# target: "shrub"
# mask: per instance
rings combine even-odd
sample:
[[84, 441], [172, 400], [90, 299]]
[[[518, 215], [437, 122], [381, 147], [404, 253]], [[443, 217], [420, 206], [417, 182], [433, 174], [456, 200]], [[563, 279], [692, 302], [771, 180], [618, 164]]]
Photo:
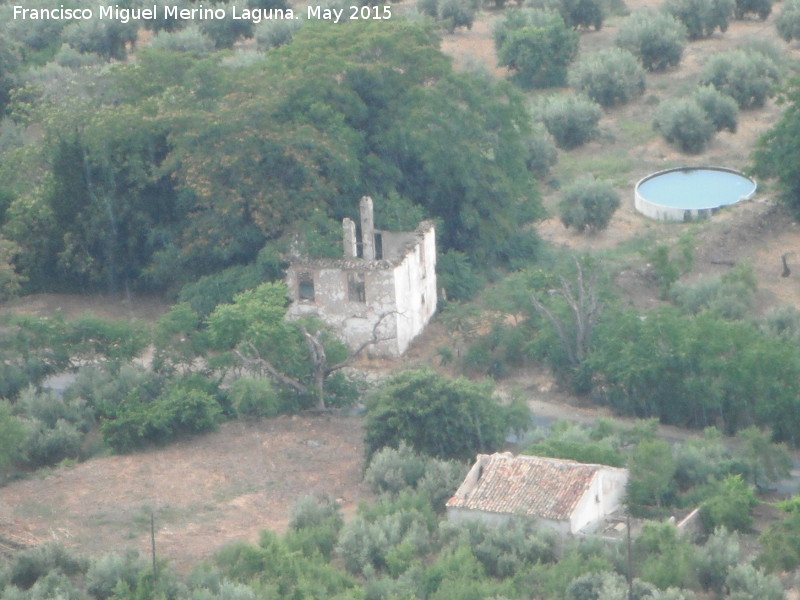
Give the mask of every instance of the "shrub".
[[716, 485], [716, 492], [701, 505], [701, 517], [706, 529], [710, 531], [720, 526], [736, 531], [749, 531], [752, 525], [751, 510], [757, 503], [753, 489], [745, 483], [740, 475], [728, 475], [724, 481]]
[[725, 33], [735, 9], [735, 0], [667, 0], [663, 5], [663, 9], [685, 25], [690, 39], [697, 39], [710, 36], [717, 29]]
[[626, 103], [643, 92], [645, 87], [645, 81], [643, 69], [633, 54], [626, 50], [619, 48], [609, 48], [584, 56], [570, 67], [568, 77], [569, 84], [574, 87], [605, 107]]
[[485, 280], [475, 269], [465, 253], [451, 249], [441, 254], [438, 258], [436, 267], [437, 273], [437, 282], [446, 295], [446, 300], [464, 301], [472, 298], [485, 284]]
[[762, 551], [758, 558], [758, 563], [772, 571], [791, 571], [800, 566], [800, 510], [790, 510], [788, 515], [780, 521], [769, 525], [766, 530], [761, 533], [760, 540]]
[[786, 0], [782, 8], [775, 21], [775, 25], [780, 36], [784, 41], [789, 42], [795, 39], [800, 39], [800, 0]]
[[[207, 36], [212, 40], [217, 49], [228, 48], [232, 48], [236, 41], [242, 38], [252, 38], [254, 30], [254, 24], [251, 20], [245, 19], [234, 19], [227, 18], [223, 19], [212, 19], [203, 21], [200, 28], [203, 34]], [[241, 13], [245, 3], [238, 1], [228, 4], [228, 11], [235, 3], [237, 12]]]
[[374, 454], [364, 475], [364, 480], [375, 493], [397, 493], [405, 489], [416, 487], [417, 482], [424, 476], [426, 468], [426, 461], [409, 446], [402, 441], [397, 448], [385, 447]]
[[343, 523], [342, 517], [337, 500], [328, 494], [322, 497], [306, 496], [300, 499], [292, 506], [289, 526], [291, 530], [286, 538], [287, 546], [300, 549], [307, 557], [317, 553], [328, 559], [333, 550]]
[[737, 533], [728, 531], [725, 527], [717, 527], [696, 555], [696, 562], [697, 574], [700, 585], [706, 590], [711, 590], [718, 594], [722, 593], [729, 570], [739, 562], [741, 554]]
[[228, 396], [237, 415], [241, 417], [247, 416], [252, 417], [273, 417], [280, 413], [281, 405], [280, 397], [269, 378], [240, 377], [229, 387]]
[[656, 114], [654, 126], [662, 135], [666, 141], [677, 146], [681, 151], [689, 153], [698, 153], [703, 150], [714, 135], [714, 126], [703, 109], [693, 98], [680, 98], [666, 102], [660, 106]]
[[670, 14], [648, 10], [634, 12], [620, 24], [617, 45], [633, 53], [648, 71], [661, 71], [669, 67], [677, 66], [680, 62], [688, 33], [685, 26]]
[[536, 9], [555, 11], [559, 13], [567, 26], [575, 29], [592, 27], [596, 30], [601, 29], [606, 12], [605, 0], [526, 0], [525, 6]]
[[574, 227], [581, 232], [587, 229], [591, 231], [598, 231], [606, 228], [620, 203], [619, 195], [609, 182], [592, 178], [585, 178], [578, 181], [566, 188], [559, 204], [560, 218], [565, 227]]
[[382, 571], [388, 570], [393, 561], [394, 575], [401, 571], [398, 551], [404, 552], [408, 557], [421, 557], [431, 550], [430, 536], [425, 515], [413, 509], [409, 510], [404, 509], [387, 515], [380, 516], [371, 521], [361, 516], [357, 516], [343, 527], [336, 550], [343, 559], [345, 569], [352, 574], [365, 574], [375, 570]]
[[557, 162], [557, 152], [553, 137], [543, 123], [536, 122], [532, 124], [530, 133], [525, 140], [525, 144], [528, 151], [528, 156], [526, 160], [526, 165], [530, 173], [535, 177], [541, 179], [545, 177], [549, 172], [550, 168]]
[[732, 600], [784, 600], [786, 596], [780, 581], [776, 576], [767, 574], [749, 564], [740, 564], [730, 570], [726, 582], [729, 592], [728, 598]]
[[567, 68], [578, 52], [578, 34], [567, 27], [560, 15], [554, 12], [529, 9], [509, 11], [501, 22], [495, 27], [494, 34], [495, 46], [497, 50], [498, 64], [508, 67], [512, 72], [512, 79], [523, 87], [528, 88], [563, 85], [566, 80]]
[[768, 17], [772, 9], [772, 0], [736, 0], [734, 12], [736, 19], [743, 19], [748, 14], [755, 14], [763, 21]]
[[115, 596], [115, 590], [121, 582], [130, 589], [134, 589], [142, 571], [148, 566], [134, 550], [123, 555], [115, 553], [106, 554], [91, 561], [86, 576], [86, 588], [88, 593], [98, 600], [106, 600]]
[[732, 133], [736, 133], [738, 122], [738, 108], [735, 100], [731, 97], [723, 93], [711, 86], [701, 86], [693, 93], [692, 98], [703, 110], [714, 127], [716, 131], [728, 130]]
[[595, 138], [599, 133], [598, 123], [602, 115], [602, 109], [597, 103], [582, 95], [563, 95], [549, 98], [543, 105], [540, 110], [542, 120], [548, 131], [556, 141], [558, 147], [567, 150], [577, 147]]
[[442, 25], [449, 33], [453, 33], [458, 27], [464, 27], [471, 30], [475, 16], [475, 10], [464, 0], [441, 0], [438, 2], [437, 13], [438, 19]]
[[74, 557], [60, 544], [52, 542], [17, 552], [13, 556], [13, 560], [8, 570], [8, 582], [24, 590], [31, 588], [39, 579], [45, 576], [51, 571], [57, 570], [66, 575], [71, 576], [84, 572], [86, 568], [85, 561]]
[[71, 458], [76, 459], [80, 457], [83, 437], [74, 425], [62, 419], [58, 420], [54, 426], [50, 427], [38, 419], [27, 420], [28, 435], [24, 448], [24, 456], [27, 462], [33, 466], [38, 467], [57, 464], [65, 459]]
[[153, 38], [151, 42], [151, 48], [176, 52], [186, 52], [198, 55], [207, 53], [214, 50], [214, 42], [207, 36], [202, 33], [198, 27], [193, 25], [185, 28], [173, 31], [160, 31]]
[[133, 394], [126, 397], [110, 418], [102, 423], [101, 428], [105, 441], [115, 450], [121, 452], [129, 451], [150, 443], [163, 443], [181, 435], [214, 430], [223, 413], [217, 401], [205, 391], [184, 385], [181, 381], [170, 385], [155, 399], [140, 398]]
[[704, 69], [701, 83], [711, 85], [723, 93], [732, 97], [742, 109], [762, 107], [767, 98], [772, 96], [775, 87], [781, 79], [781, 73], [777, 64], [767, 55], [761, 52], [738, 49], [712, 56]]
[[255, 33], [258, 49], [264, 51], [289, 43], [302, 25], [302, 21], [285, 19], [271, 20], [265, 21], [256, 26]]

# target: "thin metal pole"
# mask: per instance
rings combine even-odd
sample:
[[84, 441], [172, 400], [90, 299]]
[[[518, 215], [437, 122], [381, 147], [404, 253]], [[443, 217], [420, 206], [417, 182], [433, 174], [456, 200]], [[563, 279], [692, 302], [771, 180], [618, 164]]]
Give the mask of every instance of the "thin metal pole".
[[155, 538], [154, 515], [153, 511], [151, 509], [151, 550], [152, 558], [153, 580], [153, 598], [155, 599], [156, 592], [157, 576], [157, 570], [156, 551]]

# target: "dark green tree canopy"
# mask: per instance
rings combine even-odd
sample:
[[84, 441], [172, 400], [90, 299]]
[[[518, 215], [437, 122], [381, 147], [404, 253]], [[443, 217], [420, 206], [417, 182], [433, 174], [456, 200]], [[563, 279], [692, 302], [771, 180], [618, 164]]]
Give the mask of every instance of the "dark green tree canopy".
[[[318, 230], [354, 214], [357, 198], [369, 194], [390, 214], [438, 219], [439, 249], [463, 252], [471, 263], [486, 268], [532, 257], [536, 235], [523, 225], [542, 215], [530, 147], [532, 130], [522, 97], [511, 87], [474, 74], [456, 73], [438, 47], [439, 39], [432, 25], [395, 20], [382, 22], [352, 21], [335, 27], [325, 23], [307, 23], [295, 33], [291, 42], [245, 61], [224, 61], [223, 53], [203, 54], [204, 43], [177, 50], [141, 49], [136, 61], [86, 73], [80, 85], [45, 93], [33, 88], [15, 102], [14, 114], [40, 125], [45, 133], [24, 153], [25, 169], [7, 155], [1, 162], [0, 195], [11, 198], [4, 235], [24, 248], [18, 266], [33, 288], [160, 288], [180, 285], [234, 266], [252, 263], [265, 248], [276, 255], [297, 232]], [[324, 235], [309, 244], [326, 254]]]
[[[445, 459], [473, 460], [477, 453], [494, 451], [500, 447], [510, 426], [507, 409], [503, 408], [492, 395], [492, 386], [490, 382], [475, 383], [462, 378], [453, 380], [428, 370], [411, 370], [399, 373], [387, 381], [369, 400], [366, 423], [366, 450], [369, 455], [386, 446], [398, 448], [403, 441], [418, 452]], [[512, 426], [527, 429], [527, 423], [518, 419]]]
[[800, 218], [800, 80], [795, 78], [790, 82], [787, 92], [783, 98], [785, 107], [778, 123], [762, 136], [753, 155], [755, 171], [762, 177], [773, 177], [777, 179], [784, 200], [796, 216]]

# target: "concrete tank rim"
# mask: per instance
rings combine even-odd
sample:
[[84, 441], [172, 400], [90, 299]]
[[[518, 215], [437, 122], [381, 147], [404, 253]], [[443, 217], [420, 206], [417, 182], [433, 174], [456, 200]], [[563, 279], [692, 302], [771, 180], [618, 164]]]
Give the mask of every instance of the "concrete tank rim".
[[[757, 181], [739, 170], [727, 167], [717, 166], [704, 166], [689, 166], [675, 167], [654, 172], [649, 174], [638, 181], [634, 187], [635, 199], [640, 199], [657, 208], [679, 210], [714, 210], [723, 206], [727, 206], [747, 200], [753, 197], [757, 190]], [[719, 204], [715, 206], [699, 207], [679, 207], [661, 204], [650, 200], [640, 195], [639, 190], [641, 185], [654, 178], [678, 171], [721, 171], [740, 176], [753, 184], [753, 189], [747, 194], [741, 197], [734, 202], [727, 204]]]

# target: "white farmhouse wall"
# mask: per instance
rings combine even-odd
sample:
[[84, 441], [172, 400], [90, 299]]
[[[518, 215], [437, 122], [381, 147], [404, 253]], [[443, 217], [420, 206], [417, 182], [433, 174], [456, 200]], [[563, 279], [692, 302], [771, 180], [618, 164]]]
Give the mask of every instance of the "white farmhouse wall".
[[607, 516], [621, 509], [623, 505], [628, 477], [628, 470], [606, 467], [596, 473], [588, 489], [576, 506], [570, 518], [570, 533], [574, 534], [583, 530], [591, 531], [595, 527]]
[[[348, 256], [342, 259], [297, 259], [292, 261], [287, 272], [286, 281], [292, 301], [287, 313], [287, 319], [315, 315], [337, 331], [348, 346], [354, 350], [373, 339], [381, 340], [365, 349], [369, 355], [395, 357], [402, 355], [414, 338], [422, 332], [436, 310], [437, 301], [435, 228], [431, 222], [423, 222], [414, 232], [394, 232], [378, 231], [384, 253], [382, 258], [370, 259]], [[363, 280], [363, 298], [354, 300], [350, 288], [351, 277]], [[300, 289], [303, 277], [313, 281], [313, 299], [303, 298]], [[352, 252], [353, 242], [347, 235], [353, 231], [352, 221], [346, 220], [344, 226], [345, 253]]]

